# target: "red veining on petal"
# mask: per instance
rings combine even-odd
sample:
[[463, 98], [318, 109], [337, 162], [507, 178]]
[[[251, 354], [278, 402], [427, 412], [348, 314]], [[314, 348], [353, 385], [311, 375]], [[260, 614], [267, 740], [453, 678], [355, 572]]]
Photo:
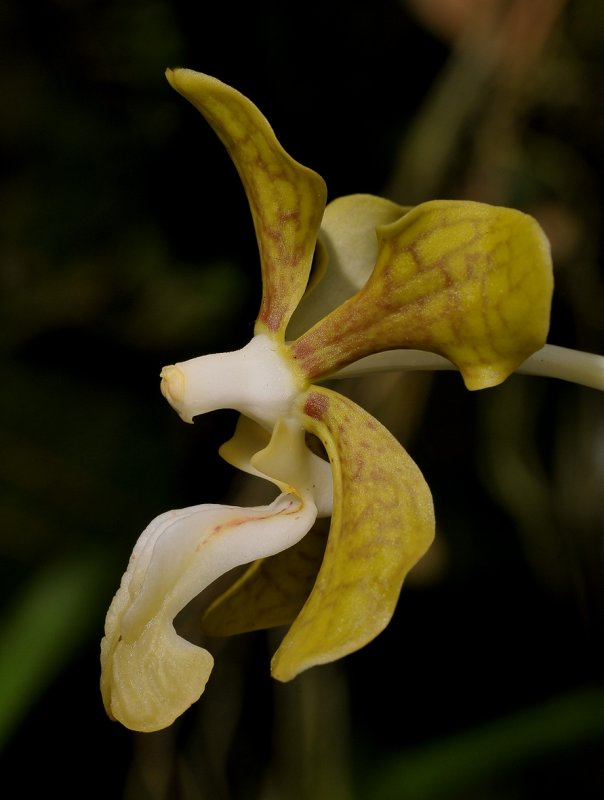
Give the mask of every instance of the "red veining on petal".
[[317, 236], [326, 200], [326, 188], [322, 178], [290, 157], [279, 143], [269, 123], [254, 104], [234, 89], [219, 81], [197, 73], [178, 70], [169, 74], [170, 82], [200, 110], [225, 145], [240, 175], [251, 209], [260, 255], [263, 286], [263, 294], [257, 333], [264, 329], [274, 335], [282, 335], [289, 319], [305, 290]]
[[252, 522], [259, 522], [265, 519], [270, 519], [279, 515], [287, 515], [293, 513], [292, 508], [295, 504], [290, 498], [285, 507], [277, 511], [268, 511], [264, 514], [235, 516], [222, 522], [215, 524], [208, 535], [204, 536], [202, 540], [195, 546], [195, 551], [198, 552], [204, 548], [211, 539], [221, 536], [222, 534], [242, 525]]
[[322, 420], [328, 409], [329, 403], [329, 399], [324, 395], [314, 392], [310, 392], [305, 401], [303, 410], [306, 415], [317, 420]]
[[292, 343], [289, 352], [306, 379], [311, 383], [362, 357], [381, 350], [409, 347], [439, 353], [457, 364], [470, 388], [481, 388], [499, 382], [545, 340], [551, 292], [551, 270], [535, 223], [519, 212], [466, 202], [431, 201], [406, 215], [401, 226], [381, 232], [378, 261], [365, 287]]

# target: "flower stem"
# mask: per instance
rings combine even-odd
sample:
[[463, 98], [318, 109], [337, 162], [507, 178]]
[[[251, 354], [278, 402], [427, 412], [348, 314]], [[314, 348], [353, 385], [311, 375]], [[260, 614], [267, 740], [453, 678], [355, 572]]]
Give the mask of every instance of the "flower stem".
[[604, 391], [604, 356], [552, 345], [546, 345], [531, 356], [517, 369], [520, 373], [552, 377]]
[[[604, 356], [584, 352], [547, 344], [523, 362], [517, 370], [518, 373], [552, 377], [604, 391]], [[331, 378], [345, 378], [358, 377], [377, 372], [405, 370], [455, 370], [455, 366], [447, 359], [434, 353], [410, 349], [408, 350], [394, 350], [375, 354], [362, 359], [338, 371]]]

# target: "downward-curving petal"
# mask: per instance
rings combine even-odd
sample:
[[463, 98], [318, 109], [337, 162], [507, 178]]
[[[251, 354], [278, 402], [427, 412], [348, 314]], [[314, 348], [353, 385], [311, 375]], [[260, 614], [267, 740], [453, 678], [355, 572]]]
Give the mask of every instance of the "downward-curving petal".
[[101, 688], [107, 713], [129, 728], [141, 731], [154, 731], [168, 726], [202, 694], [214, 662], [207, 651], [188, 642], [177, 634], [173, 626], [174, 617], [184, 606], [214, 580], [234, 567], [276, 553], [293, 545], [308, 532], [316, 519], [316, 509], [311, 499], [283, 493], [271, 505], [245, 509], [212, 505], [203, 505], [164, 514], [153, 521], [143, 533], [134, 549], [130, 563], [107, 615], [104, 638], [101, 648]]
[[325, 388], [313, 387], [303, 399], [302, 417], [307, 429], [321, 439], [330, 457], [334, 478], [334, 507], [331, 527], [324, 557], [314, 588], [273, 659], [272, 672], [277, 679], [287, 681], [307, 668], [334, 660], [360, 648], [382, 631], [392, 616], [405, 575], [429, 547], [434, 535], [434, 515], [430, 492], [420, 471], [394, 437], [370, 415], [348, 399]]
[[291, 354], [309, 381], [320, 378], [371, 353], [398, 348], [426, 350], [445, 356], [459, 368], [469, 389], [485, 388], [501, 382], [530, 355], [543, 346], [547, 334], [553, 281], [548, 241], [535, 220], [519, 211], [466, 201], [430, 201], [410, 210], [401, 220], [378, 230], [380, 249], [376, 266], [366, 285], [359, 292], [291, 345]]
[[326, 201], [326, 188], [322, 178], [290, 157], [279, 144], [268, 122], [254, 104], [240, 93], [215, 78], [187, 69], [169, 69], [166, 73], [169, 83], [202, 113], [225, 145], [241, 177], [251, 209], [259, 247], [263, 282], [263, 296], [255, 333], [266, 332], [283, 336], [285, 328], [306, 287], [317, 236]]

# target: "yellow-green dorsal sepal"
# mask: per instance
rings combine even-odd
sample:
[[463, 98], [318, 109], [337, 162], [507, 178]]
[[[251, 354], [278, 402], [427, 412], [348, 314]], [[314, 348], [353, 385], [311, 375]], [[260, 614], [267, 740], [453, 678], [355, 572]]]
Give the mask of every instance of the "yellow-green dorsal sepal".
[[249, 201], [259, 248], [262, 273], [263, 294], [256, 331], [283, 335], [286, 326], [306, 287], [317, 236], [326, 200], [326, 188], [322, 178], [290, 157], [278, 142], [269, 123], [254, 104], [240, 93], [215, 78], [187, 69], [170, 69], [165, 73], [171, 85], [201, 112], [225, 145], [239, 173]]
[[272, 661], [272, 674], [279, 680], [288, 681], [307, 668], [332, 661], [360, 648], [382, 631], [392, 616], [405, 575], [429, 547], [434, 535], [434, 515], [430, 492], [419, 469], [392, 435], [376, 420], [350, 400], [328, 389], [314, 387], [301, 398], [300, 413], [304, 426], [322, 441], [330, 458], [334, 481], [334, 506], [330, 531], [322, 564], [310, 596], [288, 632]]
[[417, 206], [397, 222], [378, 228], [379, 254], [372, 276], [360, 291], [291, 345], [291, 353], [303, 373], [311, 380], [323, 377], [362, 357], [378, 351], [400, 348], [427, 350], [445, 356], [459, 368], [469, 390], [499, 384], [530, 355], [544, 345], [547, 336], [553, 281], [549, 243], [534, 218], [515, 210], [467, 201], [433, 201]]

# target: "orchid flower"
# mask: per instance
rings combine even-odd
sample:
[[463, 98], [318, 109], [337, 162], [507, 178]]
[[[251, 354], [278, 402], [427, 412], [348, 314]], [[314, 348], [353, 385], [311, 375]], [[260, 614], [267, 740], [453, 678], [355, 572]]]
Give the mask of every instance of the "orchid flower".
[[[103, 700], [109, 715], [133, 730], [152, 731], [168, 726], [202, 694], [214, 662], [208, 651], [179, 637], [172, 622], [178, 613], [213, 581], [235, 567], [250, 564], [230, 588], [207, 609], [202, 625], [210, 635], [225, 635], [279, 625], [291, 625], [272, 661], [272, 676], [286, 682], [308, 668], [334, 660], [361, 648], [383, 630], [392, 616], [406, 574], [429, 548], [435, 532], [431, 494], [418, 467], [394, 437], [373, 417], [346, 397], [320, 384], [324, 379], [379, 369], [458, 368], [469, 390], [495, 386], [520, 367], [602, 385], [602, 360], [582, 353], [579, 367], [567, 351], [545, 347], [553, 282], [549, 245], [536, 221], [519, 211], [465, 201], [430, 201], [410, 209], [371, 195], [344, 196], [327, 205], [323, 178], [294, 161], [281, 147], [266, 119], [246, 97], [216, 79], [186, 69], [167, 70], [168, 82], [201, 112], [225, 145], [239, 173], [249, 201], [259, 247], [263, 294], [252, 340], [239, 351], [198, 357], [162, 369], [162, 393], [186, 423], [214, 409], [229, 408], [241, 412], [235, 434], [219, 451], [229, 464], [274, 483], [277, 495], [272, 504], [249, 508], [205, 504], [166, 513], [153, 520], [140, 537], [107, 616], [101, 651]], [[326, 544], [315, 520], [332, 517]]]

